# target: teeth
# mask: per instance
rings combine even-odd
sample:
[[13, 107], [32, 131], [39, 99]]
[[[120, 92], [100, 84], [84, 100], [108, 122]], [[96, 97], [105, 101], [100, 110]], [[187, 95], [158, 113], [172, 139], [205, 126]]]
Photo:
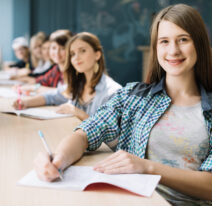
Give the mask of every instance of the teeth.
[[179, 60], [170, 60], [170, 62], [175, 63], [181, 61]]

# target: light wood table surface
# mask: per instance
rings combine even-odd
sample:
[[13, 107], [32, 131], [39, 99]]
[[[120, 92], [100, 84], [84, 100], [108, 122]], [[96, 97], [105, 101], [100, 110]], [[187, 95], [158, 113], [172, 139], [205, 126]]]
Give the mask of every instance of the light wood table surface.
[[[29, 187], [17, 186], [16, 183], [33, 168], [33, 160], [39, 151], [44, 151], [42, 143], [38, 135], [38, 130], [42, 130], [51, 149], [54, 151], [56, 147], [63, 137], [72, 133], [74, 129], [81, 121], [74, 117], [52, 120], [38, 120], [6, 114], [0, 113], [0, 196], [0, 205], [3, 206], [85, 206], [138, 206], [155, 206], [153, 205], [163, 206], [170, 205], [155, 191], [152, 196], [153, 197], [148, 198], [137, 196], [117, 188], [107, 187], [103, 189], [99, 188], [99, 189], [82, 192], [79, 192], [67, 190], [61, 190], [37, 188]], [[94, 152], [86, 153], [82, 159], [75, 164], [77, 165], [93, 165], [97, 162], [108, 156], [111, 152], [104, 144], [100, 149]], [[6, 105], [0, 98], [0, 106], [6, 107]]]

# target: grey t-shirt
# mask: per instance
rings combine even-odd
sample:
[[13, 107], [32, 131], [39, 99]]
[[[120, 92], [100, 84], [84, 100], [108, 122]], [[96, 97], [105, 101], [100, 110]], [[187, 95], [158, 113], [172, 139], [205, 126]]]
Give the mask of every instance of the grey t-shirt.
[[[148, 143], [147, 158], [151, 160], [155, 161], [174, 167], [189, 170], [198, 170], [204, 160], [208, 154], [209, 150], [209, 138], [203, 116], [202, 112], [201, 103], [191, 106], [181, 106], [171, 105], [169, 109], [165, 113], [154, 126], [150, 134], [149, 142]], [[178, 192], [160, 184], [157, 189], [171, 204], [179, 206], [202, 205], [212, 205], [212, 201], [210, 202], [208, 201], [198, 200]]]

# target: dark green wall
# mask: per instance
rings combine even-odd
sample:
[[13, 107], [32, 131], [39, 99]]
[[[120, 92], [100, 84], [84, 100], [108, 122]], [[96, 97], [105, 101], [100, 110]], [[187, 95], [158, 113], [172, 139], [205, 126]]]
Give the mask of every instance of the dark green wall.
[[137, 49], [137, 45], [149, 45], [149, 29], [154, 13], [171, 4], [180, 3], [178, 2], [186, 3], [195, 7], [199, 10], [206, 22], [210, 33], [211, 33], [212, 23], [212, 15], [211, 17], [212, 4], [212, 0], [186, 0], [182, 1], [176, 0], [133, 0], [129, 1], [121, 0], [53, 0], [32, 0], [32, 23], [33, 27], [31, 31], [33, 33], [42, 30], [48, 33], [60, 28], [68, 28], [74, 32], [88, 31], [97, 35], [101, 40], [104, 50], [106, 59], [107, 67], [111, 76], [123, 85], [130, 81], [141, 81], [141, 70], [142, 64], [141, 53]]
[[40, 30], [46, 32], [46, 33], [50, 33], [57, 29], [69, 29], [73, 30], [74, 27], [76, 27], [76, 10], [75, 8], [77, 7], [76, 2], [78, 1], [72, 0], [31, 0], [31, 33], [33, 34]]
[[43, 0], [13, 0], [14, 15], [13, 22], [13, 33], [12, 37], [19, 35], [31, 35], [39, 31], [43, 31], [48, 34], [57, 29], [69, 29], [76, 33], [76, 32], [87, 31], [94, 33], [100, 38], [104, 49], [106, 59], [107, 67], [111, 76], [123, 85], [127, 82], [134, 81], [141, 81], [141, 67], [142, 63], [141, 54], [137, 49], [137, 45], [149, 45], [149, 29], [153, 14], [157, 12], [161, 9], [171, 4], [180, 3], [186, 3], [198, 9], [206, 23], [210, 37], [212, 36], [212, 0], [126, 0]]

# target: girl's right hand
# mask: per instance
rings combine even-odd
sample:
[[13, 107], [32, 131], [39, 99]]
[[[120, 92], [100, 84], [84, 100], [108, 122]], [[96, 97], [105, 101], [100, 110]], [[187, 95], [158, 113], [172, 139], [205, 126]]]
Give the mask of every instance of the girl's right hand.
[[13, 102], [13, 107], [17, 110], [22, 110], [27, 108], [27, 104], [26, 100], [25, 100], [18, 99]]
[[43, 181], [47, 181], [50, 182], [56, 180], [60, 175], [58, 170], [59, 168], [62, 169], [61, 167], [62, 163], [62, 159], [60, 155], [56, 155], [52, 161], [47, 153], [39, 153], [37, 157], [35, 158], [34, 163], [34, 168], [36, 172], [39, 179]]

